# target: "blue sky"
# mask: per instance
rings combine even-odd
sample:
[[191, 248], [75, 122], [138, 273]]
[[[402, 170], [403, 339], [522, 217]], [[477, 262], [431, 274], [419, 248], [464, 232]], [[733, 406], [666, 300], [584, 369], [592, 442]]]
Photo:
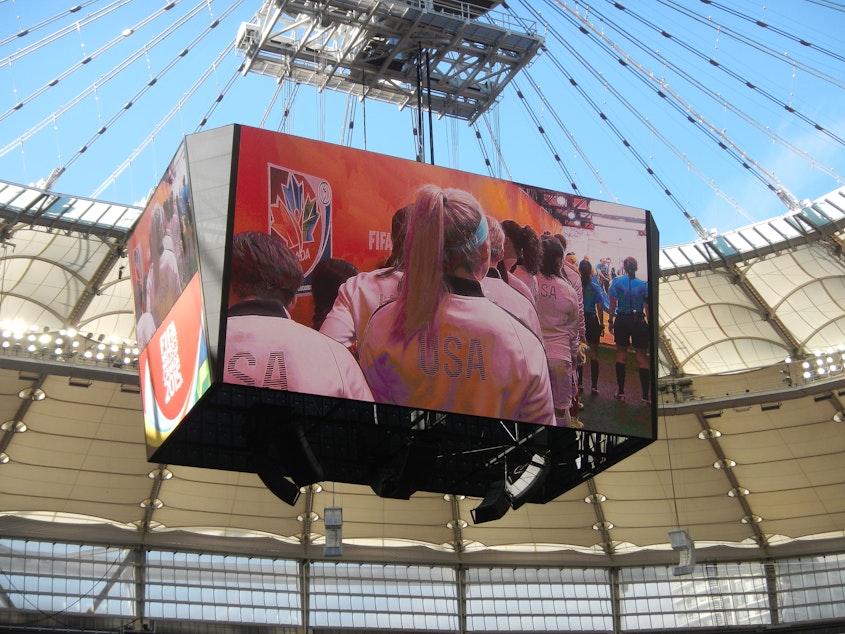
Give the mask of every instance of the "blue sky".
[[[545, 38], [546, 48], [504, 92], [499, 104], [478, 125], [484, 150], [466, 121], [445, 118], [434, 122], [436, 164], [571, 192], [570, 175], [583, 195], [652, 210], [663, 247], [697, 238], [686, 216], [695, 216], [705, 229], [723, 232], [785, 213], [787, 208], [768, 186], [787, 189], [799, 200], [817, 198], [843, 184], [839, 174], [845, 172], [845, 111], [842, 107], [845, 82], [845, 7], [827, 0], [730, 1], [642, 0], [618, 8], [611, 2], [514, 2], [500, 13], [521, 18]], [[54, 185], [56, 191], [124, 203], [140, 203], [157, 181], [185, 134], [233, 123], [259, 126], [410, 159], [414, 157], [413, 112], [375, 101], [353, 102], [342, 94], [276, 84], [270, 77], [237, 74], [242, 55], [228, 48], [242, 22], [249, 21], [260, 6], [259, 0], [212, 1], [181, 0], [165, 11], [165, 3], [145, 0], [0, 0], [0, 180], [33, 184], [59, 166], [66, 170]], [[553, 158], [555, 151], [567, 169], [565, 173]], [[485, 167], [485, 151], [494, 166]]]

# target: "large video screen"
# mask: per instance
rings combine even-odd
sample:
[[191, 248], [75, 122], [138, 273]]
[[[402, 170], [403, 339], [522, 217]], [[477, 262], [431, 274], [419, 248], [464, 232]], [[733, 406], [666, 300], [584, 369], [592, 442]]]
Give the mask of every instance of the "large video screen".
[[224, 382], [420, 409], [608, 433], [629, 437], [654, 438], [654, 297], [655, 228], [645, 210], [252, 128], [240, 127], [236, 149], [235, 190], [225, 268], [229, 273], [219, 369]]
[[162, 444], [198, 401], [211, 384], [210, 366], [203, 306], [203, 297], [198, 267], [196, 228], [191, 200], [186, 149], [183, 143], [173, 158], [134, 229], [128, 244], [136, 317], [136, 339], [140, 350], [139, 367], [147, 446], [150, 453]]

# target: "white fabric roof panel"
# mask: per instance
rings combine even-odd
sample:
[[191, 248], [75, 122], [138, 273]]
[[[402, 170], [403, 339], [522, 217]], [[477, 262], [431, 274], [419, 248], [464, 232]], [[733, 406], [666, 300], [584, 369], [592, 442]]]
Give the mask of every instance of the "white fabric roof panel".
[[[760, 319], [759, 310], [739, 286], [735, 285], [724, 272], [715, 272], [664, 283], [661, 287], [660, 321], [663, 332], [672, 340], [672, 347], [686, 374], [705, 374], [715, 372], [730, 372], [769, 363], [785, 356], [781, 351], [774, 355], [770, 353], [763, 359], [739, 357], [737, 346], [745, 339], [772, 342], [780, 341], [770, 325]], [[667, 285], [671, 287], [670, 294], [664, 291]]]

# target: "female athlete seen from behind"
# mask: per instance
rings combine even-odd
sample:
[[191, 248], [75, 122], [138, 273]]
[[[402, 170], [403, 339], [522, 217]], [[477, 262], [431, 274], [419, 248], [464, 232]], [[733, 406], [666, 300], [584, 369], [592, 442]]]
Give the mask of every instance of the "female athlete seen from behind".
[[490, 254], [487, 219], [476, 198], [464, 191], [427, 185], [421, 188], [409, 214], [404, 255], [404, 281], [397, 299], [375, 311], [364, 333], [360, 348], [360, 362], [376, 401], [420, 408], [544, 424], [555, 424], [548, 370], [542, 343], [524, 324], [484, 296], [480, 282], [488, 271]]

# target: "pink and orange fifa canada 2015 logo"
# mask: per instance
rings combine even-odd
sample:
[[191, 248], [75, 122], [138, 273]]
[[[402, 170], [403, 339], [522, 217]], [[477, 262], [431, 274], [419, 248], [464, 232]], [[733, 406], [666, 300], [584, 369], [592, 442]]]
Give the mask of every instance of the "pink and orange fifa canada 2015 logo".
[[325, 179], [309, 175], [268, 163], [269, 198], [268, 202], [269, 224], [270, 231], [282, 239], [300, 261], [305, 277], [305, 285], [310, 284], [310, 274], [319, 261], [331, 257], [331, 222], [332, 192], [330, 184]]

